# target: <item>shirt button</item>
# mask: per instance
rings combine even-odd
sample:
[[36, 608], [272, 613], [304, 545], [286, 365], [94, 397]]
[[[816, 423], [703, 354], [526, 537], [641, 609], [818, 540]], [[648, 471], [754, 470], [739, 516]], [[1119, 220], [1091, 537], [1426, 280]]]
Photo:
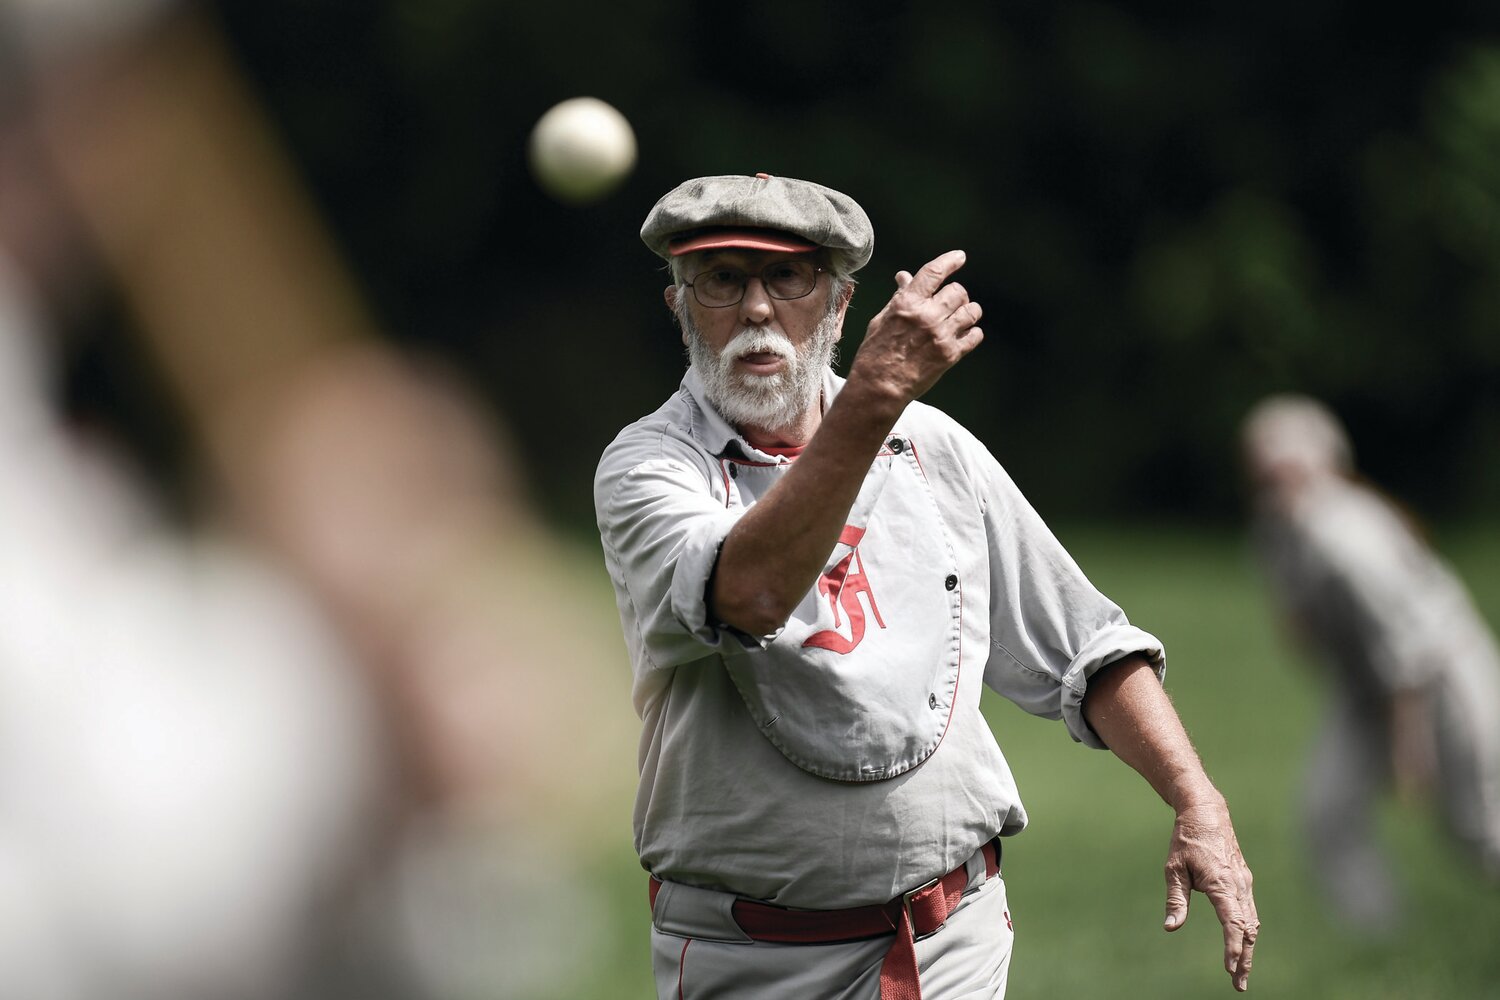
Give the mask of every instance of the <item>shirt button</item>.
[[935, 693], [929, 694], [929, 708], [935, 710], [937, 707], [938, 702]]
[[954, 574], [949, 574], [944, 581], [945, 587], [949, 592], [956, 588], [958, 581], [958, 577]]
[[893, 438], [890, 442], [890, 447], [893, 452], [898, 453], [902, 452], [905, 446], [905, 442], [900, 438]]

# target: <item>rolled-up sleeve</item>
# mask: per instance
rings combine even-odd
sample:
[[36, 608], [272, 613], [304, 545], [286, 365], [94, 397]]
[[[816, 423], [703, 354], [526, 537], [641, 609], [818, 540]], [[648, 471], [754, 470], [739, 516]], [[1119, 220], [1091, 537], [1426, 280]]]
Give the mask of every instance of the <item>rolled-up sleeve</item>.
[[596, 509], [606, 562], [616, 585], [627, 627], [627, 641], [637, 646], [636, 665], [665, 669], [698, 659], [729, 642], [737, 650], [744, 647], [739, 636], [711, 621], [707, 610], [707, 589], [722, 542], [743, 512], [743, 508], [728, 508], [711, 494], [705, 480], [705, 471], [690, 460], [658, 457], [632, 463], [606, 462], [596, 483]]
[[1164, 646], [1155, 636], [1131, 624], [1122, 610], [1097, 590], [993, 458], [989, 459], [983, 501], [990, 562], [990, 651], [984, 679], [989, 686], [1031, 714], [1064, 721], [1073, 739], [1095, 748], [1106, 748], [1084, 719], [1082, 705], [1091, 678], [1105, 666], [1131, 654], [1146, 655], [1160, 678], [1165, 672]]

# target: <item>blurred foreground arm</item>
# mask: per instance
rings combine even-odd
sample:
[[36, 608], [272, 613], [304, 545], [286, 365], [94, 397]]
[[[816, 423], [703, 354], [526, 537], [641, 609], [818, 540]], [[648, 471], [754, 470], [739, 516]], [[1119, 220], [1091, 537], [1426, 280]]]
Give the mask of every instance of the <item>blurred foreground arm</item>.
[[1225, 800], [1209, 780], [1177, 714], [1149, 664], [1142, 656], [1131, 656], [1110, 665], [1092, 679], [1083, 706], [1087, 721], [1116, 755], [1141, 774], [1177, 814], [1165, 869], [1168, 890], [1165, 928], [1170, 932], [1185, 924], [1192, 889], [1208, 896], [1224, 929], [1225, 967], [1237, 990], [1246, 990], [1259, 923], [1252, 892], [1252, 875], [1240, 851]]
[[[33, 82], [38, 133], [68, 203], [92, 238], [208, 459], [221, 512], [289, 565], [313, 591], [357, 650], [373, 689], [385, 705], [402, 780], [415, 805], [452, 805], [502, 797], [577, 795], [582, 808], [599, 786], [560, 777], [593, 772], [592, 766], [565, 765], [540, 716], [510, 707], [597, 696], [606, 705], [602, 666], [613, 658], [612, 615], [592, 616], [548, 596], [576, 589], [565, 546], [556, 544], [525, 500], [524, 470], [497, 436], [486, 409], [441, 368], [397, 350], [365, 305], [362, 291], [212, 13], [199, 3], [167, 9], [149, 31], [70, 62]], [[534, 669], [553, 660], [560, 628], [592, 651], [568, 656], [569, 670]]]

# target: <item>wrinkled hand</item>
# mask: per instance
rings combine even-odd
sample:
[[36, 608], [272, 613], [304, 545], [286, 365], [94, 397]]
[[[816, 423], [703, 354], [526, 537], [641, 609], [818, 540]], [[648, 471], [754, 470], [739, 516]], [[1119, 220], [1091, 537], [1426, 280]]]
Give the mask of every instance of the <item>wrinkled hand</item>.
[[1226, 805], [1218, 804], [1198, 804], [1185, 809], [1177, 815], [1166, 865], [1167, 899], [1165, 929], [1172, 932], [1183, 926], [1187, 918], [1191, 891], [1196, 890], [1207, 895], [1224, 929], [1225, 966], [1236, 990], [1246, 991], [1259, 924], [1252, 892], [1252, 874], [1241, 854]]
[[969, 298], [967, 290], [957, 282], [946, 282], [966, 261], [965, 252], [956, 250], [942, 254], [919, 269], [915, 275], [903, 270], [896, 275], [897, 291], [885, 307], [872, 319], [850, 370], [850, 381], [865, 380], [900, 399], [904, 403], [922, 396], [949, 368], [980, 344], [984, 334], [977, 325], [984, 310]]

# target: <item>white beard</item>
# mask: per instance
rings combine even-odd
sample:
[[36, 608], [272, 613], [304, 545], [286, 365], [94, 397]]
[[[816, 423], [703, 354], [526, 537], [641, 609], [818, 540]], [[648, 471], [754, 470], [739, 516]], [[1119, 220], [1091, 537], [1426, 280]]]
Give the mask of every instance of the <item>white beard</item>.
[[[686, 315], [679, 316], [687, 333], [687, 349], [691, 365], [698, 373], [708, 399], [727, 421], [739, 428], [752, 427], [773, 432], [793, 427], [818, 401], [825, 369], [833, 362], [840, 329], [838, 312], [831, 309], [799, 351], [786, 335], [760, 327], [748, 327], [735, 334], [722, 351], [715, 353]], [[784, 361], [782, 369], [770, 375], [756, 375], [737, 371], [736, 359], [755, 352], [773, 353]]]

